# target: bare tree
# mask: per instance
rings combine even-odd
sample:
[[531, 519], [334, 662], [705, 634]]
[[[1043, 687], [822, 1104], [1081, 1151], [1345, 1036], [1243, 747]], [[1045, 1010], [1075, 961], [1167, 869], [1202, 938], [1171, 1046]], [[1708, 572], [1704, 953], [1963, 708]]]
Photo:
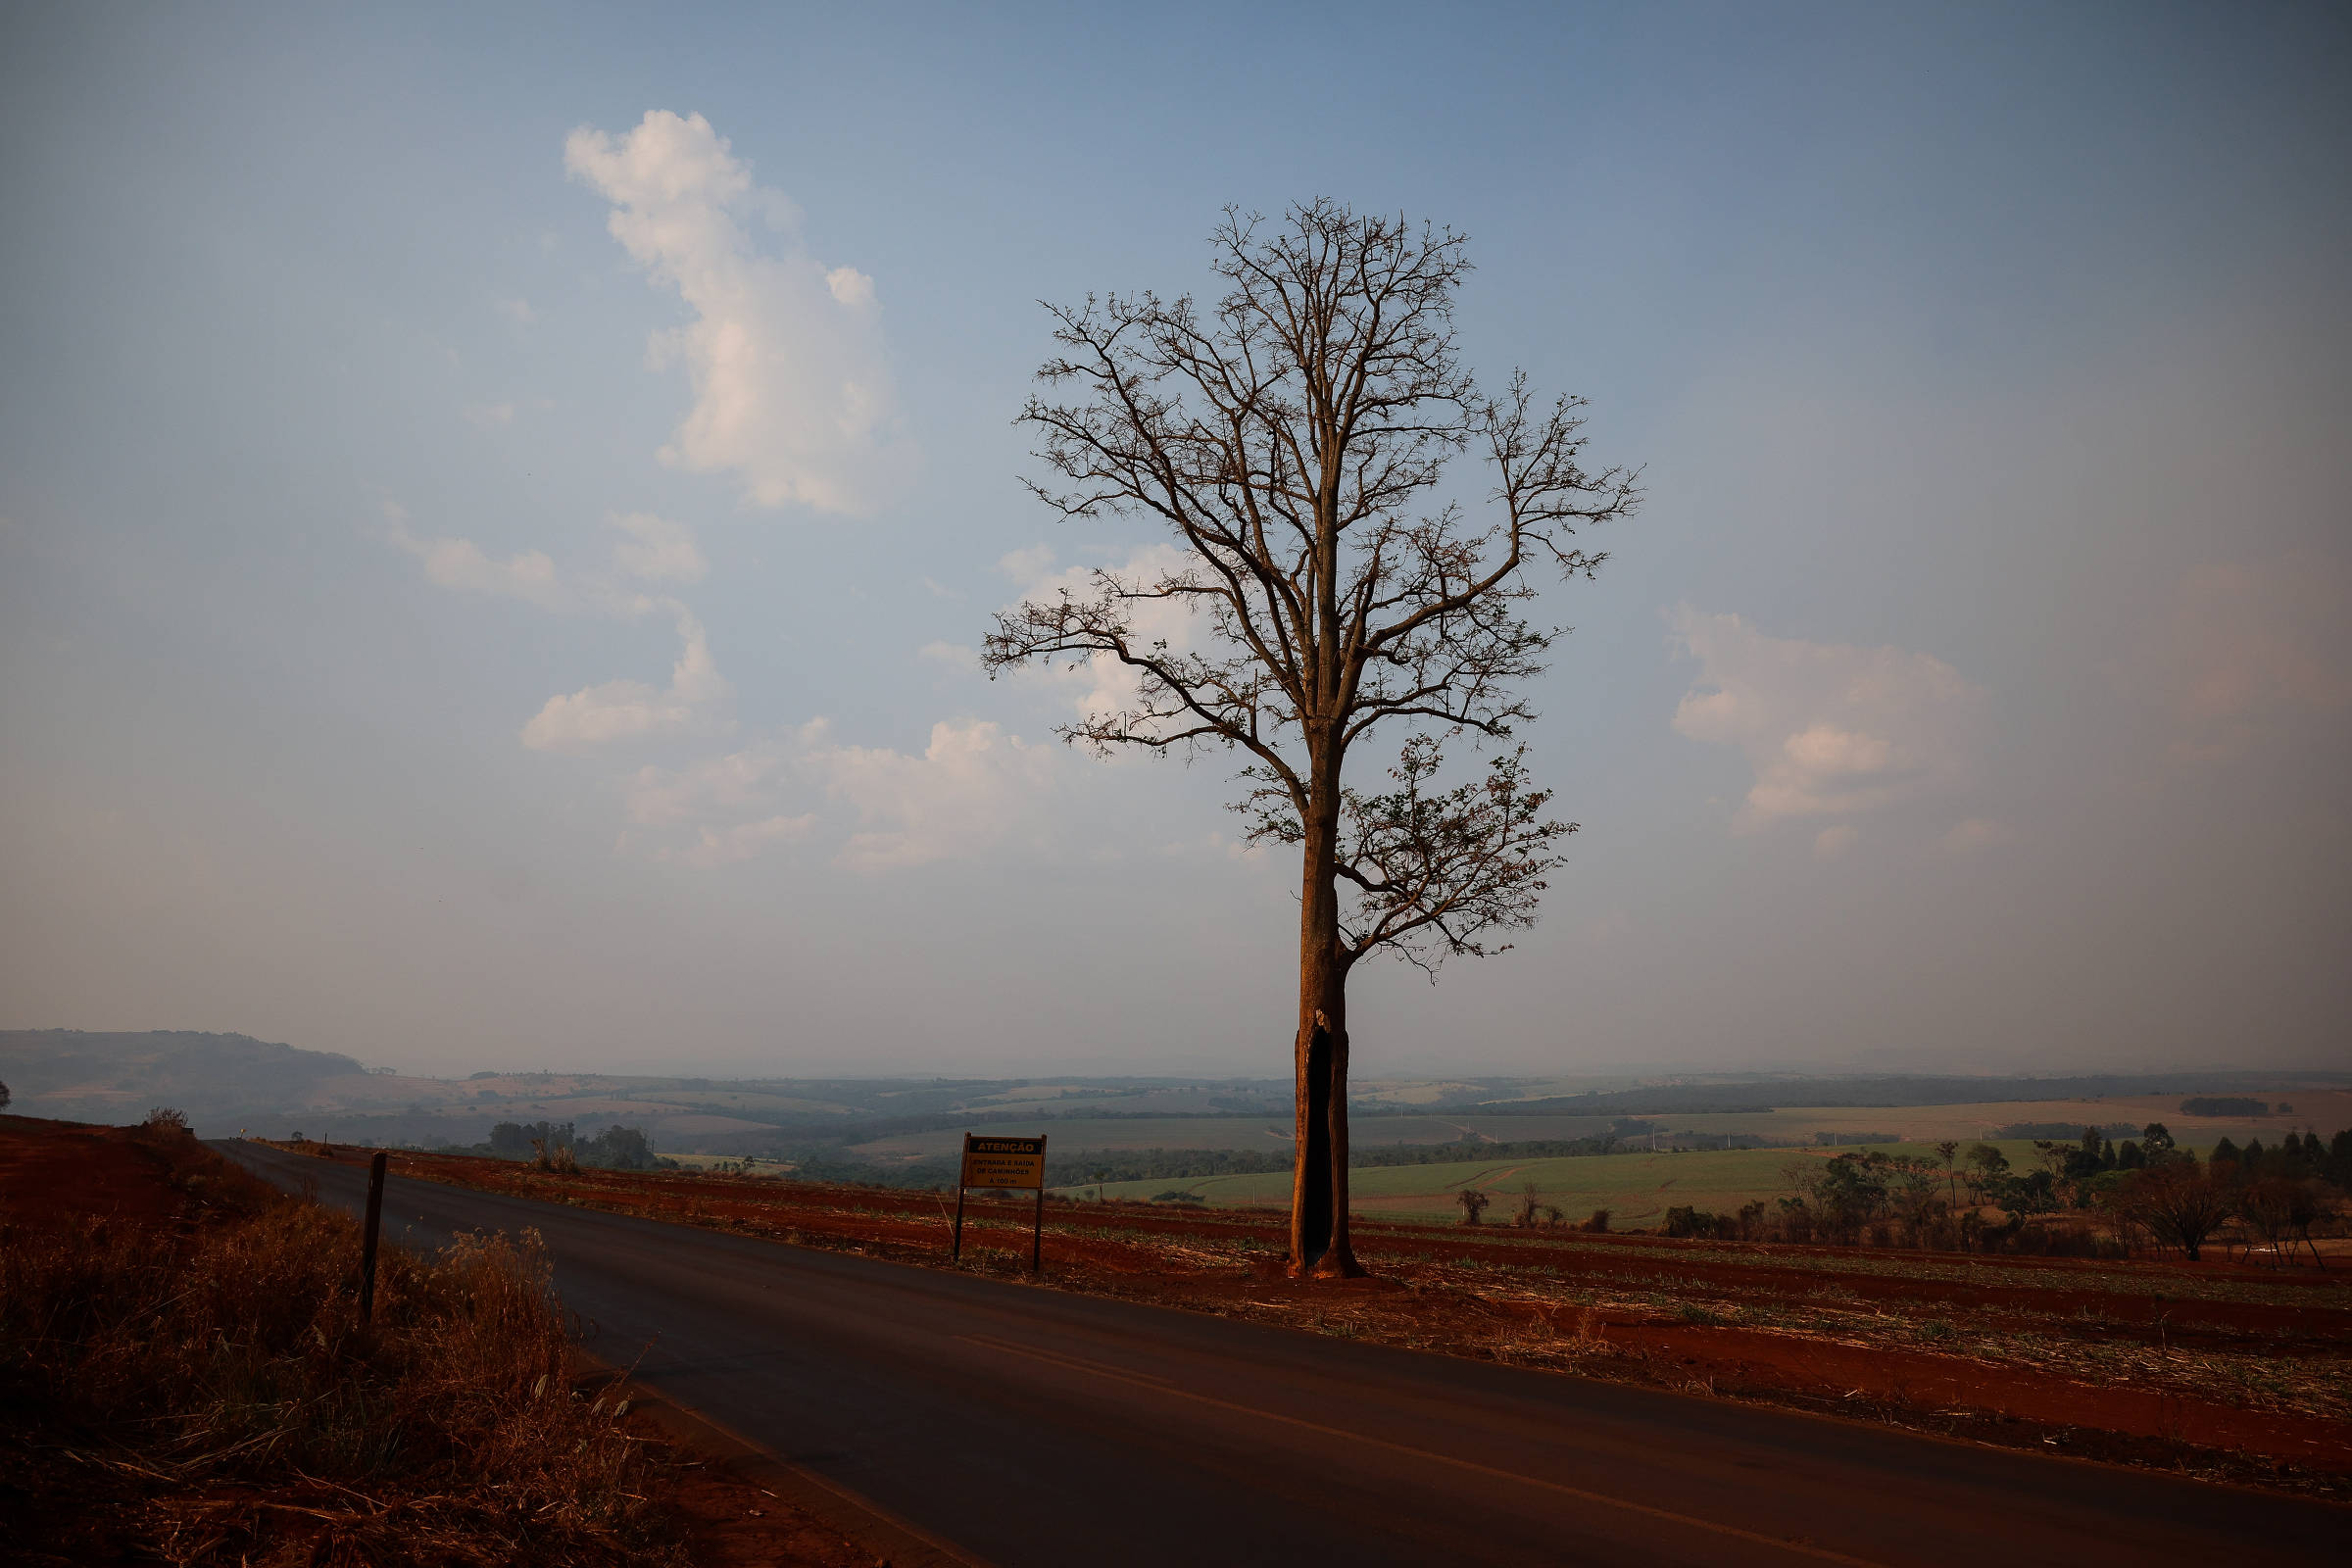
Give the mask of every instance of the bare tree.
[[2200, 1169], [2192, 1159], [2179, 1158], [2128, 1177], [2120, 1194], [2119, 1206], [2161, 1243], [2178, 1248], [2189, 1261], [2199, 1260], [2203, 1244], [2219, 1229], [2236, 1207], [2236, 1196], [2229, 1182], [2215, 1179], [2209, 1169]]
[[[1292, 1272], [1360, 1274], [1348, 1238], [1347, 980], [1357, 961], [1384, 949], [1434, 973], [1444, 957], [1502, 951], [1494, 934], [1528, 927], [1569, 825], [1548, 818], [1518, 749], [1496, 748], [1482, 776], [1446, 789], [1439, 781], [1448, 739], [1501, 744], [1533, 713], [1521, 692], [1557, 633], [1523, 618], [1536, 566], [1589, 578], [1605, 558], [1574, 543], [1578, 528], [1632, 513], [1636, 476], [1618, 468], [1585, 471], [1582, 399], [1538, 403], [1519, 374], [1494, 399], [1459, 366], [1451, 304], [1470, 267], [1461, 235], [1317, 202], [1292, 209], [1278, 229], [1230, 210], [1212, 237], [1212, 269], [1227, 290], [1212, 308], [1143, 294], [1050, 308], [1058, 349], [1039, 379], [1068, 402], [1033, 396], [1023, 413], [1053, 477], [1033, 491], [1065, 517], [1133, 516], [1165, 525], [1178, 561], [1164, 571], [1094, 571], [1087, 589], [1031, 601], [1001, 616], [985, 650], [992, 672], [1029, 661], [1114, 662], [1131, 673], [1131, 697], [1061, 731], [1091, 749], [1239, 750], [1250, 838], [1301, 852]], [[1384, 725], [1397, 750], [1387, 790], [1365, 794], [1347, 784], [1350, 754]], [[1467, 451], [1483, 461], [1486, 493], [1470, 506], [1440, 493], [1450, 461]], [[1169, 611], [1192, 612], [1192, 634], [1170, 635]]]

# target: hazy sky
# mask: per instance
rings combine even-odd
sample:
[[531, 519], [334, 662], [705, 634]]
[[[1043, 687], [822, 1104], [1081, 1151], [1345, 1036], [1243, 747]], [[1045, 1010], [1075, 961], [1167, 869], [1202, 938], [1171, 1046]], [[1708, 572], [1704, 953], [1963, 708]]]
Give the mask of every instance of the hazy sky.
[[1087, 682], [981, 677], [971, 658], [991, 612], [1073, 566], [1131, 559], [1149, 533], [1054, 524], [1019, 488], [1029, 443], [1010, 422], [1049, 340], [1039, 302], [1108, 289], [1207, 289], [1205, 238], [1220, 210], [1328, 197], [1456, 224], [1479, 266], [1460, 313], [1469, 363], [1591, 397], [1595, 456], [1644, 466], [1648, 499], [1600, 576], [1544, 600], [1575, 630], [1540, 686], [1531, 756], [1581, 830], [1540, 928], [1502, 958], [1358, 976], [1359, 1072], [1778, 1065], [1986, 1069], [2352, 1062], [2352, 13], [2331, 6], [1118, 8], [11, 6], [0, 44], [0, 1024], [237, 1030], [410, 1068], [1286, 1072], [1295, 988], [1294, 864], [1236, 851], [1226, 764], [1096, 763], [1053, 742]]

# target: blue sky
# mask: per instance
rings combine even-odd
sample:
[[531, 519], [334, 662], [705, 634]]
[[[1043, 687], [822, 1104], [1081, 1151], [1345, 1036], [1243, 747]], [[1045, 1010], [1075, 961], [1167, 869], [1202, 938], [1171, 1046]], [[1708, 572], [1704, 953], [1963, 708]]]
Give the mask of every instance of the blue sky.
[[1225, 766], [1102, 766], [1052, 742], [1082, 689], [970, 668], [988, 614], [1065, 570], [1150, 548], [1144, 531], [1054, 525], [1019, 488], [1028, 443], [1011, 422], [1049, 340], [1039, 299], [1207, 288], [1205, 235], [1221, 211], [1326, 197], [1454, 224], [1479, 263], [1459, 318], [1469, 363], [1591, 398], [1595, 455], [1644, 466], [1647, 501], [1599, 578], [1544, 600], [1574, 631], [1538, 690], [1532, 758], [1581, 830], [1540, 928], [1503, 958], [1358, 979], [1357, 1057], [1364, 1072], [1784, 1065], [1989, 1068], [2341, 1062], [2352, 997], [2347, 480], [2349, 24], [2324, 7], [949, 9], [50, 7], [11, 11], [0, 64], [0, 992], [12, 1026], [233, 1028], [423, 1070], [557, 1064], [730, 1071], [1286, 1071], [1294, 868], [1235, 847]]

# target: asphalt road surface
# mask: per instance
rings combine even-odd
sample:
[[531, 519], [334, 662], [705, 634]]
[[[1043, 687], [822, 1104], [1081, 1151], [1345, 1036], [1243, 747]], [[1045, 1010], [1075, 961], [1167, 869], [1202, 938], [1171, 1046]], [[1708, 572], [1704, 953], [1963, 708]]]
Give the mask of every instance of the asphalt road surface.
[[[963, 1560], [1015, 1568], [1610, 1563], [2084, 1564], [2226, 1561], [2251, 1549], [2267, 1561], [2346, 1561], [2352, 1508], [1902, 1434], [1880, 1428], [1373, 1346], [395, 1178], [385, 1198], [385, 1240], [430, 1247], [463, 1230], [539, 1230], [550, 1249], [563, 1300], [594, 1326], [592, 1348], [658, 1391], [949, 1544]], [[365, 1170], [234, 1143], [222, 1150], [288, 1188], [315, 1177], [320, 1200], [360, 1207]]]

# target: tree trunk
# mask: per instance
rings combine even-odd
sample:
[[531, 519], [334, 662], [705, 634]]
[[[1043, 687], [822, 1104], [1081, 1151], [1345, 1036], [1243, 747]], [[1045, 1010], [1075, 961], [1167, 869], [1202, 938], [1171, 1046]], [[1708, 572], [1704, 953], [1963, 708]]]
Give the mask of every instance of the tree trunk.
[[1353, 1254], [1348, 1233], [1348, 1149], [1347, 1110], [1348, 1038], [1346, 1023], [1347, 959], [1340, 943], [1334, 856], [1339, 824], [1337, 760], [1317, 769], [1304, 832], [1301, 901], [1299, 1015], [1295, 1047], [1295, 1161], [1289, 1271], [1293, 1276], [1356, 1277], [1364, 1273]]

